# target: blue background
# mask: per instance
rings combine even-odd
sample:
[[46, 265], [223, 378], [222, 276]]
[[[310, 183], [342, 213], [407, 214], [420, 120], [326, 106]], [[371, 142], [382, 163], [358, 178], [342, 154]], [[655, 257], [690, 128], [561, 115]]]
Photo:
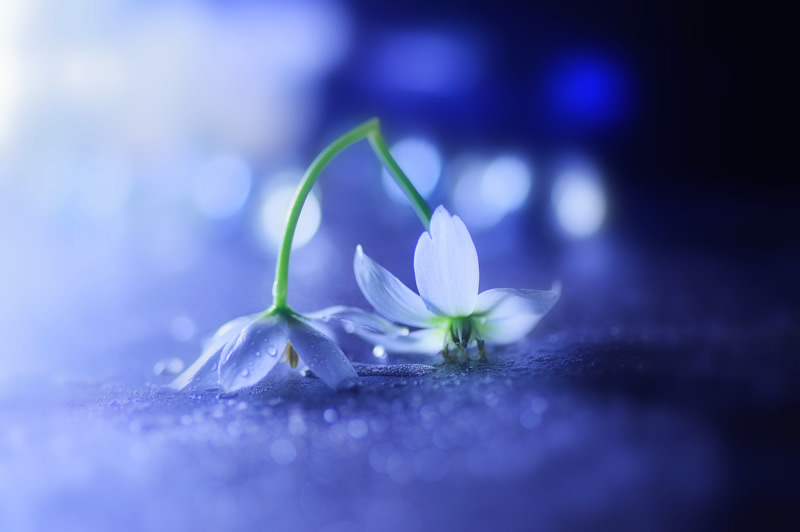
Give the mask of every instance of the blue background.
[[[668, 2], [373, 2], [9, 2], [0, 23], [0, 328], [4, 346], [0, 367], [0, 530], [236, 530], [563, 529], [790, 528], [797, 476], [797, 213], [784, 138], [766, 119], [784, 116], [785, 69], [773, 69], [783, 33], [755, 34], [764, 27], [753, 13], [701, 3], [681, 7]], [[173, 394], [162, 387], [199, 353], [203, 339], [228, 320], [269, 306], [276, 245], [291, 188], [313, 156], [338, 135], [369, 117], [380, 116], [384, 137], [432, 205], [443, 204], [464, 218], [475, 240], [481, 263], [481, 287], [547, 288], [558, 278], [564, 297], [525, 343], [493, 350], [490, 365], [444, 367], [423, 376], [365, 377], [357, 394], [334, 394], [312, 379], [251, 389], [235, 396]], [[301, 312], [340, 303], [367, 307], [351, 273], [356, 244], [413, 288], [412, 256], [421, 228], [409, 206], [394, 200], [371, 151], [362, 142], [335, 159], [314, 190], [320, 225], [293, 255], [289, 302]], [[338, 341], [355, 362], [381, 364], [421, 360], [373, 356], [371, 347], [342, 332]]]

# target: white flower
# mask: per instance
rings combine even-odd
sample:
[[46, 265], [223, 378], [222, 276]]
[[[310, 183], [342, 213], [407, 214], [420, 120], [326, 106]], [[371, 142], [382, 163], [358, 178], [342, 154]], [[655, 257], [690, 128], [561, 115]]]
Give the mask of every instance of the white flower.
[[355, 370], [340, 348], [326, 335], [317, 329], [325, 327], [319, 320], [326, 320], [330, 314], [325, 311], [318, 312], [319, 319], [302, 316], [287, 310], [266, 315], [262, 314], [237, 318], [222, 326], [207, 343], [200, 357], [170, 384], [175, 389], [204, 389], [221, 387], [226, 391], [235, 391], [263, 380], [280, 378], [309, 369], [325, 383], [336, 389], [350, 388], [356, 384], [358, 378]]
[[440, 352], [447, 359], [452, 358], [454, 348], [463, 353], [474, 341], [482, 358], [486, 355], [485, 344], [508, 344], [522, 339], [555, 304], [561, 291], [557, 284], [549, 291], [500, 288], [478, 293], [479, 271], [477, 252], [467, 228], [459, 217], [450, 215], [444, 207], [438, 206], [432, 217], [429, 231], [422, 234], [417, 244], [414, 257], [414, 268], [419, 296], [406, 286], [391, 273], [368, 257], [358, 245], [354, 260], [355, 276], [362, 293], [379, 314], [393, 322], [416, 328], [413, 332], [378, 319], [365, 328], [363, 318], [354, 317], [349, 321], [362, 326], [357, 329], [358, 335], [391, 352], [429, 354]]

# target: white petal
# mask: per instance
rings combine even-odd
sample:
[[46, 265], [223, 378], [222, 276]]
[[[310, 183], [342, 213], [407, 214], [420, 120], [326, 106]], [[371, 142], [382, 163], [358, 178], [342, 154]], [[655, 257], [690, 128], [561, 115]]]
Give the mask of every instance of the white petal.
[[417, 244], [414, 259], [415, 276], [419, 292], [429, 309], [438, 314], [449, 316], [466, 316], [472, 314], [477, 301], [479, 278], [479, 267], [476, 249], [467, 228], [459, 217], [450, 215], [444, 207], [438, 206], [431, 219], [430, 231], [422, 234]]
[[265, 378], [260, 381], [262, 384], [281, 383], [288, 380], [301, 378], [303, 374], [302, 372], [308, 369], [306, 365], [300, 362], [296, 368], [292, 368], [282, 356], [278, 362]]
[[170, 383], [169, 387], [180, 390], [186, 388], [194, 389], [205, 388], [211, 388], [219, 385], [217, 369], [219, 360], [219, 354], [223, 346], [232, 339], [238, 336], [242, 329], [255, 320], [256, 315], [249, 315], [234, 319], [221, 326], [211, 338], [206, 342], [199, 358]]
[[336, 389], [352, 388], [358, 381], [357, 373], [350, 362], [338, 346], [329, 338], [302, 321], [292, 318], [289, 322], [289, 340], [301, 359], [323, 382]]
[[223, 349], [220, 356], [219, 377], [223, 388], [227, 391], [234, 391], [255, 384], [266, 376], [273, 368], [285, 351], [288, 335], [286, 320], [282, 317], [269, 317], [255, 321], [242, 330], [238, 337], [228, 342]]
[[408, 328], [397, 325], [374, 313], [365, 311], [356, 307], [344, 306], [334, 306], [311, 313], [303, 313], [303, 315], [314, 320], [310, 324], [320, 331], [318, 325], [320, 321], [326, 322], [332, 319], [340, 321], [347, 324], [373, 332], [384, 334], [408, 334]]
[[428, 309], [420, 296], [415, 293], [405, 285], [391, 273], [367, 256], [360, 245], [356, 249], [354, 260], [354, 270], [357, 283], [367, 301], [381, 314], [392, 321], [416, 327], [424, 327], [430, 324], [435, 317]]
[[433, 328], [414, 331], [406, 335], [383, 335], [360, 330], [356, 331], [356, 334], [374, 345], [381, 345], [387, 352], [397, 354], [411, 354], [434, 355], [443, 349], [446, 330], [442, 328]]
[[551, 291], [526, 290], [518, 289], [494, 289], [483, 292], [478, 297], [476, 312], [486, 314], [483, 318], [476, 319], [481, 337], [489, 343], [504, 344], [515, 342], [525, 337], [535, 326], [539, 321], [556, 303], [560, 295], [560, 286], [556, 284]]

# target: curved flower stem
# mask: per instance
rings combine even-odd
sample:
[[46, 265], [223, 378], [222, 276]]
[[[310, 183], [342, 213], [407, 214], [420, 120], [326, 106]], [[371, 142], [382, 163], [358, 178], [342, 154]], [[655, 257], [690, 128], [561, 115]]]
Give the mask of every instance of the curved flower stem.
[[431, 217], [431, 210], [427, 203], [404, 173], [391, 154], [387, 145], [380, 131], [376, 130], [369, 133], [368, 138], [369, 143], [376, 155], [389, 172], [406, 195], [411, 203], [426, 230], [428, 229]]
[[378, 118], [373, 118], [347, 132], [332, 142], [319, 154], [306, 171], [296, 191], [289, 211], [287, 215], [285, 234], [278, 254], [273, 293], [273, 304], [266, 313], [291, 311], [287, 303], [289, 262], [294, 234], [305, 201], [323, 169], [342, 151], [351, 145], [366, 137], [378, 157], [408, 197], [427, 230], [431, 215], [430, 208], [391, 155], [385, 141], [379, 131], [380, 124]]

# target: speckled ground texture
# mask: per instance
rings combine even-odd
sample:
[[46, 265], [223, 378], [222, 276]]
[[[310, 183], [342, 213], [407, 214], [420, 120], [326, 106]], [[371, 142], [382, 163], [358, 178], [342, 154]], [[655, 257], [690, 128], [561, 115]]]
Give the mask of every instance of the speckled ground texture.
[[[6, 531], [260, 530], [327, 531], [476, 530], [696, 530], [787, 527], [796, 498], [798, 434], [798, 337], [791, 303], [797, 288], [785, 284], [746, 290], [749, 273], [703, 260], [661, 269], [633, 268], [638, 274], [612, 276], [617, 281], [573, 290], [567, 282], [562, 302], [525, 343], [493, 350], [489, 364], [441, 365], [419, 375], [363, 377], [358, 391], [336, 394], [311, 377], [230, 394], [179, 394], [166, 390], [150, 370], [154, 360], [174, 353], [170, 342], [157, 337], [125, 343], [104, 353], [115, 372], [87, 378], [80, 368], [46, 380], [9, 382], [0, 394], [0, 529]], [[346, 337], [345, 348], [356, 360], [369, 361], [368, 350]], [[191, 344], [180, 349], [186, 362], [197, 347]], [[213, 311], [198, 328], [220, 319]], [[419, 360], [372, 360], [382, 364]], [[119, 371], [123, 360], [130, 373]]]

